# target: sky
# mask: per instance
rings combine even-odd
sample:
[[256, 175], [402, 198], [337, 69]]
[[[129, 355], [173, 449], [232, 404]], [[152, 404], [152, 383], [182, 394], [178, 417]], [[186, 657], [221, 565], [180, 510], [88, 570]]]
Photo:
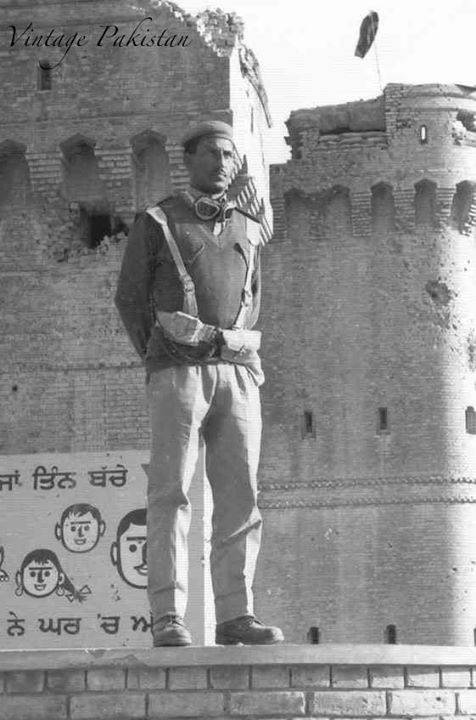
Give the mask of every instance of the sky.
[[[245, 42], [255, 53], [259, 60], [273, 120], [269, 150], [271, 162], [283, 162], [289, 157], [289, 149], [283, 141], [287, 131], [284, 123], [292, 110], [376, 97], [387, 83], [454, 83], [476, 86], [476, 0], [461, 0], [443, 1], [415, 0], [369, 0], [222, 0], [212, 3], [201, 0], [177, 0], [181, 8], [194, 14], [208, 7], [236, 13], [245, 21]], [[363, 60], [354, 56], [361, 21], [370, 10], [378, 11], [380, 21], [376, 41], [376, 53], [373, 47]]]

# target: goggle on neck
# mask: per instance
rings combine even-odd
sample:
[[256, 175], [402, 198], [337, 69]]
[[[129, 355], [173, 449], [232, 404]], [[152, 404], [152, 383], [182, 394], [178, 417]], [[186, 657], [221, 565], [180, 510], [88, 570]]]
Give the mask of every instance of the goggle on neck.
[[234, 203], [225, 199], [217, 200], [205, 195], [199, 197], [194, 201], [193, 205], [195, 213], [198, 219], [205, 221], [217, 220], [223, 222], [230, 218], [235, 207]]

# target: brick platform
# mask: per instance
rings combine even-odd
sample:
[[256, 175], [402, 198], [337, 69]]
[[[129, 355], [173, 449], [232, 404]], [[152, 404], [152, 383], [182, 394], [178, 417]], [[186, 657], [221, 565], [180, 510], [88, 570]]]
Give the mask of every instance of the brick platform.
[[144, 650], [10, 651], [0, 653], [0, 720], [141, 720], [191, 718], [198, 720], [241, 718], [249, 720], [294, 720], [298, 718], [429, 718], [473, 715], [476, 711], [476, 689], [473, 685], [473, 669], [476, 665], [476, 648], [414, 646], [324, 645], [318, 646], [284, 645], [280, 647], [195, 647], [179, 649]]

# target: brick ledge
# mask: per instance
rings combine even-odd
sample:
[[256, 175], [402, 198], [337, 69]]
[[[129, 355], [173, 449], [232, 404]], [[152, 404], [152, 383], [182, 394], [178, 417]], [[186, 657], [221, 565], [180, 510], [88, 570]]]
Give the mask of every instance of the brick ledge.
[[253, 646], [223, 647], [219, 646], [153, 649], [149, 650], [129, 648], [123, 649], [24, 650], [0, 651], [0, 672], [22, 670], [70, 670], [106, 667], [111, 668], [125, 668], [254, 665], [354, 665], [451, 666], [476, 665], [476, 647], [405, 645], [369, 645], [325, 644], [317, 646], [284, 644], [279, 646]]

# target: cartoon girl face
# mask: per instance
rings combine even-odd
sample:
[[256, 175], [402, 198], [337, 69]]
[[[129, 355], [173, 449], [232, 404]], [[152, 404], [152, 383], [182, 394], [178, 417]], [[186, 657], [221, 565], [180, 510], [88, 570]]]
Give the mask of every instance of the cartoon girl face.
[[33, 597], [45, 597], [52, 594], [57, 588], [63, 584], [65, 578], [55, 554], [52, 551], [41, 550], [34, 551], [24, 558], [19, 574], [17, 572], [17, 584], [23, 589], [25, 593]]
[[51, 562], [40, 563], [32, 561], [24, 568], [22, 578], [23, 586], [26, 593], [35, 597], [45, 597], [53, 593], [57, 587], [62, 582], [61, 575], [56, 566]]

